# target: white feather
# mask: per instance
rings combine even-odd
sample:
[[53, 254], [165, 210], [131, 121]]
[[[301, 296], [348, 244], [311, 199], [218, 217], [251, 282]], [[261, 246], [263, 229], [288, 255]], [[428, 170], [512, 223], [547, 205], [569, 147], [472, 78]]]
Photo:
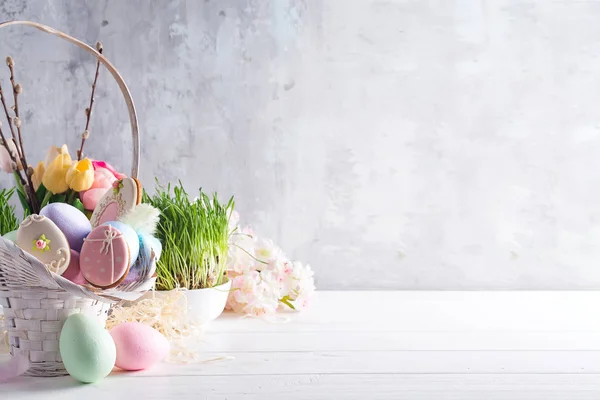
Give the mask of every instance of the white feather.
[[132, 227], [137, 232], [152, 235], [155, 233], [159, 221], [160, 211], [154, 207], [148, 204], [139, 204], [129, 212], [122, 217], [121, 217], [120, 221]]

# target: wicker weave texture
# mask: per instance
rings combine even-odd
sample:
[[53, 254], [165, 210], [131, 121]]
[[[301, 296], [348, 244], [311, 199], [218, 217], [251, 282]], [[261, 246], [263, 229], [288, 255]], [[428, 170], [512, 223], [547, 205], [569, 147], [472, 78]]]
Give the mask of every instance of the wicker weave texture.
[[3, 307], [8, 329], [8, 339], [12, 355], [24, 355], [30, 360], [31, 366], [27, 374], [34, 376], [58, 376], [67, 374], [62, 363], [59, 350], [59, 338], [62, 327], [66, 319], [72, 314], [81, 313], [97, 317], [105, 322], [110, 305], [93, 299], [79, 297], [63, 291], [51, 291], [46, 288], [24, 290], [0, 291], [0, 303]]
[[65, 321], [71, 314], [82, 313], [101, 318], [103, 323], [106, 319], [111, 305], [117, 301], [135, 299], [141, 296], [147, 290], [153, 287], [155, 279], [121, 290], [94, 292], [93, 288], [76, 285], [62, 277], [48, 271], [46, 267], [32, 256], [9, 241], [0, 237], [0, 306], [2, 306], [8, 333], [10, 352], [14, 355], [23, 355], [30, 360], [30, 368], [25, 375], [52, 377], [67, 374], [60, 356], [59, 345], [60, 332]]
[[[60, 356], [59, 345], [60, 332], [65, 321], [71, 314], [82, 313], [99, 317], [105, 321], [111, 304], [121, 301], [133, 301], [154, 287], [156, 276], [143, 281], [120, 285], [112, 289], [100, 290], [87, 285], [78, 285], [49, 271], [41, 262], [9, 241], [0, 237], [0, 301], [7, 324], [10, 350], [12, 355], [24, 355], [29, 359], [31, 368], [25, 374], [33, 376], [58, 376], [67, 374]], [[95, 56], [106, 68], [118, 84], [128, 109], [133, 141], [132, 177], [138, 177], [140, 140], [138, 130], [137, 115], [131, 94], [119, 72], [103, 55], [88, 45], [64, 33], [47, 26], [29, 21], [9, 21], [0, 23], [0, 28], [16, 25], [28, 26], [72, 43]]]
[[67, 375], [60, 356], [59, 343], [60, 332], [65, 321], [71, 314], [80, 313], [97, 316], [105, 320], [111, 304], [123, 300], [135, 300], [154, 286], [155, 278], [123, 287], [118, 287], [113, 290], [97, 291], [90, 287], [77, 285], [60, 276], [52, 273], [38, 260], [9, 241], [0, 237], [0, 307], [2, 305], [8, 331], [10, 352], [14, 355], [24, 355], [30, 360], [30, 368], [25, 375], [49, 377]]

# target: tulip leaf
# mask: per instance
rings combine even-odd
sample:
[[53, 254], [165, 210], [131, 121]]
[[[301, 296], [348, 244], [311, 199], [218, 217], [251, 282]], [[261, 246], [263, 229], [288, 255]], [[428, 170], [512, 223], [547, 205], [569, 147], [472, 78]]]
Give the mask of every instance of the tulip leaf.
[[27, 200], [27, 196], [26, 196], [24, 188], [20, 180], [20, 175], [16, 172], [14, 172], [15, 180], [17, 185], [16, 187], [16, 191], [24, 211], [24, 217], [26, 217], [31, 214], [31, 209], [28, 201]]
[[31, 210], [26, 198], [26, 197], [23, 192], [20, 191], [22, 190], [17, 190], [17, 193], [24, 211], [24, 217], [26, 217], [31, 214]]
[[21, 193], [25, 194], [24, 188], [21, 182], [19, 173], [15, 171], [13, 174], [15, 178], [15, 181], [17, 185], [17, 190], [21, 191]]
[[72, 205], [74, 204], [74, 200], [75, 200], [78, 193], [71, 189], [70, 188], [67, 192], [66, 197], [66, 203]]
[[60, 194], [53, 194], [50, 198], [49, 203], [64, 203], [66, 199], [66, 194], [64, 193]]
[[42, 208], [46, 206], [49, 202], [52, 196], [52, 193], [48, 190], [46, 190], [46, 192], [44, 195], [43, 199], [41, 200], [41, 204], [40, 208]]
[[36, 192], [36, 196], [40, 204], [42, 203], [48, 191], [47, 190], [45, 186], [41, 183], [40, 184]]
[[83, 213], [85, 214], [85, 209], [80, 199], [78, 198], [76, 198], [73, 202], [73, 206], [78, 209]]

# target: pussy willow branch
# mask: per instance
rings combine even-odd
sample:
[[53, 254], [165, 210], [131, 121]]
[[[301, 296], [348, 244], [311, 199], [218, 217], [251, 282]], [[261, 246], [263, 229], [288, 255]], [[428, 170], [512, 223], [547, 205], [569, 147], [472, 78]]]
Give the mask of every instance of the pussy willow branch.
[[17, 166], [16, 172], [20, 179], [21, 184], [25, 185], [26, 183], [25, 179], [22, 176], [18, 167], [18, 163], [22, 162], [20, 156], [18, 147], [15, 141], [16, 137], [12, 124], [12, 120], [7, 106], [1, 84], [0, 85], [0, 102], [2, 103], [5, 114], [14, 139], [8, 139], [14, 142], [17, 155], [11, 150], [8, 144], [9, 143], [4, 134], [2, 132], [1, 137], [3, 142], [2, 144], [7, 151], [11, 159]]
[[[12, 136], [14, 142], [16, 147], [17, 147], [17, 151], [19, 159], [22, 159], [21, 151], [17, 145], [18, 143], [16, 134], [13, 126], [13, 122], [9, 112], [1, 85], [0, 86], [0, 101], [2, 104], [5, 114]], [[14, 64], [13, 58], [9, 56], [5, 59], [7, 64]]]
[[23, 140], [21, 132], [21, 122], [19, 114], [18, 101], [18, 95], [22, 92], [22, 88], [20, 84], [16, 84], [14, 78], [14, 62], [11, 57], [10, 62], [7, 59], [7, 64], [9, 68], [10, 72], [10, 80], [12, 87], [13, 91], [14, 107], [14, 111], [16, 118], [14, 122], [17, 129], [22, 161], [24, 162], [24, 168], [27, 168], [28, 165], [26, 159], [25, 149], [23, 144]]
[[[94, 102], [94, 98], [96, 86], [99, 75], [100, 64], [100, 60], [98, 58], [97, 62], [93, 84], [90, 98], [89, 107], [85, 109], [86, 119], [85, 129], [82, 135], [82, 139], [80, 148], [77, 152], [77, 156], [79, 161], [83, 156], [83, 149], [85, 142], [89, 136], [89, 127], [93, 106]], [[101, 42], [97, 42], [96, 47], [97, 51], [101, 54], [103, 53], [103, 47]]]
[[17, 167], [15, 172], [16, 172], [22, 185], [26, 185], [26, 182], [22, 176], [19, 169], [18, 168], [18, 161], [15, 154], [11, 151], [5, 136], [1, 128], [2, 125], [0, 121], [0, 138], [2, 141], [1, 145], [5, 148], [8, 153], [12, 163], [14, 163]]
[[[6, 104], [6, 102], [3, 95], [1, 100], [9, 123], [17, 151], [19, 154], [27, 185], [23, 185], [27, 192], [27, 196], [29, 197], [29, 203], [32, 213], [36, 214], [40, 211], [39, 206], [39, 202], [37, 198], [31, 176], [33, 171], [30, 169], [26, 159], [21, 130], [21, 121], [19, 117], [18, 100], [18, 95], [22, 92], [22, 88], [20, 84], [16, 84], [14, 78], [14, 60], [10, 56], [6, 58], [6, 63], [10, 71], [10, 80], [13, 93], [15, 117], [13, 121], [18, 131], [18, 143], [15, 136], [14, 129], [11, 123], [11, 119]], [[18, 170], [18, 163], [17, 165], [17, 172]]]

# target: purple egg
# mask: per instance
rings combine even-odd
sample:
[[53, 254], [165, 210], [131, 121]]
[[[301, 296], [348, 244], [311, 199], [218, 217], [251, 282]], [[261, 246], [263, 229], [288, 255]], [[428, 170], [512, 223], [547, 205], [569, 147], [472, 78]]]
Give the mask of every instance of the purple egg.
[[40, 215], [42, 215], [54, 222], [67, 238], [70, 248], [78, 252], [80, 251], [85, 237], [89, 234], [92, 228], [89, 220], [80, 210], [66, 203], [52, 203], [47, 205], [40, 211]]

